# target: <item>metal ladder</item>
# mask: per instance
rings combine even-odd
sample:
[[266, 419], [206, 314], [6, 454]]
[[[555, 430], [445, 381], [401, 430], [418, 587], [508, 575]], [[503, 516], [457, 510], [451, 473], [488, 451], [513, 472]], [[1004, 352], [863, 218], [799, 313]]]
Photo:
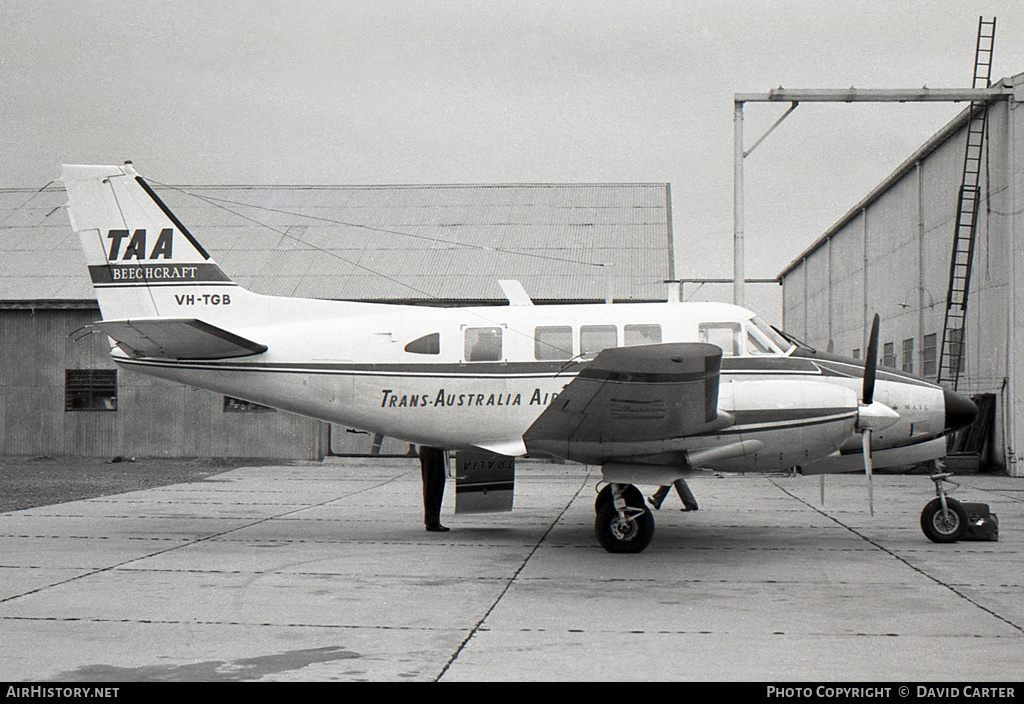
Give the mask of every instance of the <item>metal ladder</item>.
[[[978, 213], [981, 196], [980, 178], [987, 121], [987, 104], [982, 101], [971, 102], [961, 186], [959, 190], [957, 212], [950, 265], [949, 282], [937, 381], [949, 383], [956, 389], [963, 366], [964, 332]], [[986, 21], [979, 16], [979, 22], [973, 83], [973, 89], [990, 87], [996, 19]]]

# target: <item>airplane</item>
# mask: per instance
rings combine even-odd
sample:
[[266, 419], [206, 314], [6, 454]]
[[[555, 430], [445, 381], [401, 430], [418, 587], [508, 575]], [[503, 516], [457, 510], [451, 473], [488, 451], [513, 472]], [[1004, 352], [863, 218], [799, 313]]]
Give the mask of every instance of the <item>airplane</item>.
[[[818, 352], [764, 322], [752, 311], [730, 304], [666, 302], [535, 305], [518, 281], [501, 281], [510, 305], [445, 308], [259, 295], [235, 284], [129, 162], [119, 166], [63, 165], [71, 227], [80, 237], [102, 318], [91, 326], [109, 337], [112, 359], [120, 367], [302, 415], [451, 452], [485, 452], [501, 457], [546, 457], [601, 467], [603, 486], [595, 502], [597, 541], [609, 552], [639, 553], [654, 537], [654, 519], [637, 485], [666, 486], [699, 470], [765, 473], [798, 467], [807, 475], [864, 470], [870, 480], [874, 468], [917, 463], [945, 456], [947, 434], [972, 423], [978, 410], [970, 400], [925, 379], [891, 369], [877, 369], [878, 318], [876, 314], [865, 361]], [[927, 518], [934, 541], [953, 541], [963, 536], [968, 516], [952, 498]]]

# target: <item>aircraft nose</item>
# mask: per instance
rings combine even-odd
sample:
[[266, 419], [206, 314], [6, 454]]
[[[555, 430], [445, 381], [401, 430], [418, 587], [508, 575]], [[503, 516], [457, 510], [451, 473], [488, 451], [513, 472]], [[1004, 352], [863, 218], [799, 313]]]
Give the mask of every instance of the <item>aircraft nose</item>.
[[966, 427], [973, 423], [977, 416], [977, 407], [970, 399], [947, 389], [943, 390], [945, 409], [945, 431], [954, 431]]

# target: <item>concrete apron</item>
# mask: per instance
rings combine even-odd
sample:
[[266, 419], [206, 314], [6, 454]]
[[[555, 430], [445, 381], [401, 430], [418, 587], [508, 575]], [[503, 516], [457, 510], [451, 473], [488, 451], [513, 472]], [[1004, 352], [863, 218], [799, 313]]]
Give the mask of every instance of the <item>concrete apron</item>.
[[702, 475], [689, 481], [701, 510], [683, 514], [674, 492], [655, 515], [657, 529], [652, 546], [640, 555], [612, 555], [599, 548], [593, 533], [596, 468], [520, 462], [512, 514], [453, 516], [454, 482], [448, 481], [443, 518], [451, 533], [424, 532], [419, 469], [416, 459], [332, 460], [310, 465], [244, 468], [199, 482], [0, 514], [0, 628], [3, 634], [1, 681], [302, 680], [477, 680], [982, 681], [1017, 679], [1024, 636], [1024, 599], [1020, 599], [1024, 480], [985, 475], [963, 476], [957, 498], [987, 502], [1000, 519], [1000, 541], [936, 545], [927, 540], [917, 524], [920, 510], [933, 494], [933, 484], [924, 476], [878, 476], [875, 481], [875, 517], [869, 517], [864, 477], [828, 476], [825, 507], [820, 507], [818, 478]]

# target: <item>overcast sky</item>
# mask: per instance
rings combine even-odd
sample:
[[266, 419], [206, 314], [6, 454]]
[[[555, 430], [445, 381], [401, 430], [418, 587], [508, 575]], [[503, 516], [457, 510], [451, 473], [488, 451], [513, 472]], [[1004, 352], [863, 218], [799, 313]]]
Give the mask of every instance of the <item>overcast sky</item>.
[[[0, 187], [38, 187], [58, 177], [60, 163], [118, 163], [131, 158], [142, 175], [166, 184], [341, 184], [671, 182], [679, 277], [732, 277], [733, 95], [773, 88], [899, 88], [971, 86], [978, 16], [998, 17], [992, 78], [1024, 72], [1024, 3], [957, 0], [774, 0], [770, 2], [663, 0], [339, 0], [328, 2], [205, 0], [201, 2], [1, 0], [0, 16]], [[746, 161], [746, 217], [748, 277], [772, 277], [965, 106], [949, 104], [804, 104]], [[748, 147], [787, 107], [748, 103], [745, 122]]]

